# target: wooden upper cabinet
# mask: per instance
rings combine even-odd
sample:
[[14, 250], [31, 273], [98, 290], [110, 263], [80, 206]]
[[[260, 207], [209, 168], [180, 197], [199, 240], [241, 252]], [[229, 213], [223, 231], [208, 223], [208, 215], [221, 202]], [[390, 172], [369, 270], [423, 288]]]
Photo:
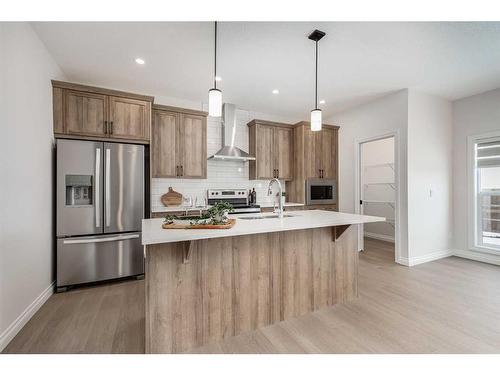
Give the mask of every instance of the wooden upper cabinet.
[[253, 120], [248, 124], [249, 128], [249, 144], [250, 154], [255, 156], [256, 160], [250, 162], [249, 169], [250, 179], [265, 179], [278, 178], [290, 181], [293, 177], [293, 130], [290, 125], [258, 120]]
[[72, 134], [88, 136], [103, 136], [105, 129], [105, 124], [107, 108], [107, 99], [105, 95], [96, 94], [63, 90], [62, 100], [64, 104], [63, 108], [63, 122], [66, 134]]
[[151, 165], [153, 178], [169, 177], [178, 178], [206, 178], [207, 170], [207, 133], [206, 113], [159, 105], [154, 105], [153, 110], [153, 119], [151, 139]]
[[108, 97], [109, 103], [109, 119], [110, 125], [108, 133], [109, 133], [110, 137], [119, 138], [145, 140], [149, 140], [150, 126], [151, 103], [140, 100], [126, 98], [113, 96]]
[[151, 169], [153, 178], [160, 178], [177, 177], [179, 161], [178, 162], [179, 153], [177, 149], [177, 143], [179, 124], [179, 116], [177, 113], [165, 111], [153, 111], [154, 115], [152, 127], [151, 148]]
[[207, 158], [207, 145], [206, 130], [207, 132], [206, 116], [186, 114], [181, 113], [180, 118], [180, 140], [179, 155], [181, 156], [180, 165], [180, 172], [183, 178], [206, 178]]
[[277, 174], [280, 179], [291, 180], [293, 176], [293, 129], [289, 128], [276, 127], [274, 130], [274, 143], [277, 148], [275, 164], [277, 169]]
[[337, 139], [338, 131], [334, 129], [325, 128], [321, 133], [321, 164], [322, 162], [321, 169], [322, 170], [321, 177], [324, 178], [333, 179], [337, 178]]
[[152, 97], [88, 86], [52, 80], [53, 91], [54, 133], [60, 137], [67, 136], [89, 138], [114, 138], [133, 141], [139, 143], [148, 143], [150, 136]]
[[318, 132], [313, 132], [308, 128], [304, 128], [304, 153], [303, 158], [305, 179], [315, 178], [320, 178], [321, 162], [321, 140]]
[[255, 153], [256, 158], [255, 165], [255, 179], [270, 179], [275, 177], [275, 161], [274, 138], [273, 140], [274, 132], [274, 128], [269, 126], [257, 125], [255, 130], [256, 134], [255, 138], [256, 142], [255, 147]]

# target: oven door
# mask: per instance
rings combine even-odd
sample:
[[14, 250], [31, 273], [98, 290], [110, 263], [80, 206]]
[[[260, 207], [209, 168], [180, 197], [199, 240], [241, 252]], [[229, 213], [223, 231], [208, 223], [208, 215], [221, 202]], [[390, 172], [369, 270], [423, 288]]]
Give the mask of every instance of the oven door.
[[336, 180], [330, 179], [310, 179], [306, 181], [306, 204], [309, 205], [325, 204], [326, 205], [333, 204], [337, 204], [336, 184]]

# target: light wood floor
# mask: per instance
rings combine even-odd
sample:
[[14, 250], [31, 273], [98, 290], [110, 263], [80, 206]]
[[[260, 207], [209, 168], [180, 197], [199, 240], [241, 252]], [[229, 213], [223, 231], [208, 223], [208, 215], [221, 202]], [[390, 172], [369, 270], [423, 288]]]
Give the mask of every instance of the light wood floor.
[[[199, 353], [495, 353], [500, 353], [500, 267], [453, 257], [409, 268], [394, 264], [394, 247], [386, 242], [366, 239], [366, 251], [360, 255], [359, 284], [359, 298], [353, 303], [331, 307], [297, 318], [197, 349]], [[52, 296], [48, 301], [5, 349], [5, 353], [144, 353], [144, 310], [143, 281], [131, 281], [115, 284], [77, 290]]]

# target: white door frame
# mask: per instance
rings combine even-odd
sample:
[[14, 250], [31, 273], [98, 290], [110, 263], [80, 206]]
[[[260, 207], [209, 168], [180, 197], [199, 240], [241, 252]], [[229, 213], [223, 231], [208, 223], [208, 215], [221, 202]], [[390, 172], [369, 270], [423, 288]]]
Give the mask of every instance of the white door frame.
[[[367, 138], [354, 140], [354, 152], [355, 188], [355, 202], [354, 200], [355, 213], [360, 214], [361, 210], [360, 200], [361, 196], [362, 183], [361, 178], [361, 144], [369, 142], [394, 137], [394, 155], [395, 189], [395, 263], [400, 259], [400, 238], [400, 220], [401, 216], [400, 212], [401, 192], [401, 182], [400, 163], [401, 159], [400, 142], [400, 134], [398, 129], [394, 131]], [[362, 250], [363, 238], [363, 225], [358, 225], [358, 250]]]

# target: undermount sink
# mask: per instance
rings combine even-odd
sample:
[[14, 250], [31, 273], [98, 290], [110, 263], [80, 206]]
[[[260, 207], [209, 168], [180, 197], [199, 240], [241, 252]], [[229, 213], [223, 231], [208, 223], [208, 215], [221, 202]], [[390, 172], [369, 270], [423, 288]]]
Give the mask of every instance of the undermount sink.
[[[281, 217], [277, 214], [274, 214], [272, 215], [247, 216], [243, 216], [237, 217], [240, 219], [249, 220], [268, 219], [275, 218], [279, 218]], [[298, 215], [285, 214], [284, 213], [283, 218], [294, 217]]]

